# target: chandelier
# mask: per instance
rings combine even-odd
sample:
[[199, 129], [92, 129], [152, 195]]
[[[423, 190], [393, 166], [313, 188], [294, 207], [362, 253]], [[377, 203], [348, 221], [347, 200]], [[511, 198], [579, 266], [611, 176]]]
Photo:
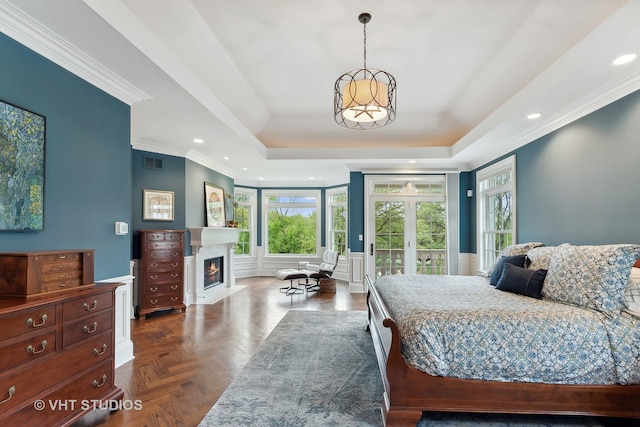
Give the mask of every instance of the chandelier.
[[334, 89], [334, 118], [337, 123], [349, 129], [372, 129], [385, 126], [391, 123], [395, 118], [396, 81], [392, 75], [384, 71], [373, 69], [367, 69], [366, 60], [366, 25], [371, 19], [371, 14], [362, 12], [357, 18], [363, 25], [364, 67], [344, 74], [337, 79]]

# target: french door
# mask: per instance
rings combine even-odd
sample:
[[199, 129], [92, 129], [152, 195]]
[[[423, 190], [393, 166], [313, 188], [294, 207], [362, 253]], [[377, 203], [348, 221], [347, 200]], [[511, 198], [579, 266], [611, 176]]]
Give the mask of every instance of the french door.
[[[381, 185], [388, 190], [375, 192], [376, 186], [380, 191], [380, 184], [373, 186], [373, 192], [369, 194], [366, 216], [367, 254], [365, 263], [367, 272], [372, 278], [393, 274], [448, 274], [446, 206], [444, 187], [444, 180], [437, 185], [430, 183], [423, 185], [418, 184], [408, 185], [404, 184], [397, 188]], [[428, 190], [437, 190], [434, 194]]]

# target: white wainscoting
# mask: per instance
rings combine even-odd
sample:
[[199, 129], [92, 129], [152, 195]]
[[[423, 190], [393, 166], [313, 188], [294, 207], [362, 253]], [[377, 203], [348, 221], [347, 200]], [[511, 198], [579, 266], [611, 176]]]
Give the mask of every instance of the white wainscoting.
[[[134, 275], [118, 277], [103, 280], [99, 282], [119, 282], [124, 284], [116, 288], [115, 295], [115, 322], [114, 329], [115, 343], [114, 356], [116, 368], [133, 359], [134, 357], [134, 348], [131, 339], [131, 322], [133, 317], [133, 285]], [[133, 271], [134, 262], [132, 260], [130, 269]]]

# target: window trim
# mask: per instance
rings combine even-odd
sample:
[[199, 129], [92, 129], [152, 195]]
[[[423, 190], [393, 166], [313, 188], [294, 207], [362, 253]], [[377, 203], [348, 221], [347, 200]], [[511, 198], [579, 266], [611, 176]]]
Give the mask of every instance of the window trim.
[[[318, 257], [320, 252], [321, 243], [322, 199], [322, 195], [321, 190], [313, 189], [300, 190], [296, 189], [271, 189], [262, 191], [262, 237], [264, 257], [314, 257]], [[315, 196], [316, 222], [316, 243], [315, 254], [273, 254], [269, 253], [268, 229], [268, 210], [271, 205], [267, 202], [270, 196], [292, 196], [296, 197], [303, 196]], [[301, 205], [291, 204], [291, 207], [299, 207]]]
[[[346, 259], [346, 254], [349, 249], [349, 237], [348, 222], [349, 218], [348, 201], [349, 201], [348, 186], [344, 186], [332, 188], [325, 191], [325, 208], [326, 212], [325, 225], [325, 245], [327, 249], [333, 248], [331, 239], [333, 234], [332, 217], [333, 212], [332, 209], [333, 206], [344, 206], [347, 217], [345, 225], [345, 255], [340, 255], [339, 259]], [[338, 194], [345, 194], [345, 201], [338, 203], [331, 203], [331, 197]]]
[[[514, 154], [504, 159], [477, 171], [476, 176], [476, 189], [477, 193], [476, 214], [476, 218], [477, 232], [476, 241], [478, 260], [478, 265], [481, 270], [486, 270], [489, 266], [487, 264], [484, 234], [486, 230], [486, 226], [487, 222], [485, 196], [510, 189], [512, 195], [511, 199], [512, 221], [511, 241], [517, 243], [517, 211], [516, 158]], [[509, 186], [503, 186], [499, 188], [493, 188], [486, 190], [482, 189], [481, 183], [505, 171], [510, 171], [511, 175], [511, 182]]]
[[233, 256], [242, 257], [255, 257], [257, 253], [257, 234], [258, 230], [257, 225], [257, 209], [258, 203], [257, 198], [258, 193], [256, 189], [240, 187], [234, 187], [234, 197], [239, 194], [251, 196], [249, 225], [250, 241], [250, 250], [249, 254], [235, 255]]

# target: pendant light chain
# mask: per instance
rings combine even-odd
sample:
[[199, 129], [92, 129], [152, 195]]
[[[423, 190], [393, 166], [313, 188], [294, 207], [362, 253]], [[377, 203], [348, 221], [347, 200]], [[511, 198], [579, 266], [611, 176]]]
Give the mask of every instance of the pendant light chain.
[[366, 60], [366, 22], [364, 22], [363, 27], [363, 36], [364, 34], [363, 41], [363, 49], [364, 55], [363, 53], [364, 61], [364, 67], [365, 71], [367, 69]]

